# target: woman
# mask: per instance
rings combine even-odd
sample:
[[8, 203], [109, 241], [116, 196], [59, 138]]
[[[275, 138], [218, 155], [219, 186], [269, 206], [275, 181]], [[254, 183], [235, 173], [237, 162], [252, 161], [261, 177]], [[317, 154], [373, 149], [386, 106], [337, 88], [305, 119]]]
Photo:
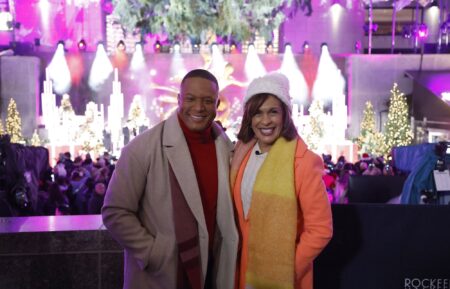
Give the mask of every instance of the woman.
[[272, 73], [251, 82], [244, 100], [244, 114], [231, 166], [231, 183], [241, 239], [241, 251], [239, 263], [238, 289], [251, 288], [312, 288], [312, 262], [329, 241], [332, 235], [332, 220], [330, 206], [322, 179], [323, 165], [321, 158], [309, 150], [298, 134], [291, 118], [291, 106], [289, 92], [289, 81], [283, 74]]

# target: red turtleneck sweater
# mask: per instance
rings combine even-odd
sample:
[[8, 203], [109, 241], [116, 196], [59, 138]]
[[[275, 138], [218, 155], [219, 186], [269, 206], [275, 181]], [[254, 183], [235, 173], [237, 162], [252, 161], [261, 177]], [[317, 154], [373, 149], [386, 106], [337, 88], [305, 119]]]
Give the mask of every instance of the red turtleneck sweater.
[[215, 233], [218, 187], [218, 175], [216, 151], [215, 146], [212, 128], [211, 126], [202, 132], [196, 132], [190, 131], [180, 118], [178, 118], [189, 148], [196, 175], [198, 186], [199, 186], [205, 219], [209, 236], [209, 248], [211, 251]]

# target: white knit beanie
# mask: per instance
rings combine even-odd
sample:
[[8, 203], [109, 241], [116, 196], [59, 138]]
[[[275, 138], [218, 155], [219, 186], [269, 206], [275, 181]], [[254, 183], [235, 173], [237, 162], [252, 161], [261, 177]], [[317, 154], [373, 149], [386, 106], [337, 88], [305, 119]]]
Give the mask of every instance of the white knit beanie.
[[290, 111], [291, 109], [291, 101], [289, 93], [289, 82], [288, 78], [284, 75], [280, 73], [276, 72], [272, 72], [260, 77], [255, 79], [250, 83], [248, 87], [247, 92], [244, 98], [244, 106], [250, 98], [258, 94], [264, 93], [271, 94], [275, 96], [287, 106]]

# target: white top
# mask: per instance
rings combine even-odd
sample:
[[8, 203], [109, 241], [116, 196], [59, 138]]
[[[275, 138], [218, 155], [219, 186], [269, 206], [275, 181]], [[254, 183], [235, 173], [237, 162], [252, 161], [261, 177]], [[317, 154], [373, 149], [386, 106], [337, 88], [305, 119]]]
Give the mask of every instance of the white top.
[[250, 207], [253, 189], [256, 177], [262, 164], [263, 164], [268, 153], [260, 153], [260, 149], [258, 143], [256, 143], [252, 150], [250, 157], [245, 168], [241, 185], [241, 197], [243, 208], [245, 218], [247, 218], [248, 212]]

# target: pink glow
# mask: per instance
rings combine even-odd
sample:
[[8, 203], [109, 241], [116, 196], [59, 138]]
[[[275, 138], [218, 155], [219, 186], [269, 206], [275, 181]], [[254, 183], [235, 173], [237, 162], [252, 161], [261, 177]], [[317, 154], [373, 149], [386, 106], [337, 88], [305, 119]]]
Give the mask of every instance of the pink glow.
[[85, 39], [88, 51], [95, 51], [96, 44], [103, 39], [102, 30], [103, 24], [103, 19], [102, 10], [99, 3], [91, 3], [83, 7], [76, 6], [72, 1], [47, 1], [49, 7], [43, 12], [40, 7], [40, 1], [36, 0], [31, 1], [15, 1], [16, 17], [16, 22], [20, 23], [20, 29], [16, 29], [14, 32], [0, 33], [0, 45], [8, 45], [13, 38], [18, 42], [35, 44], [35, 38], [40, 40], [41, 48], [48, 47], [54, 48], [59, 40], [64, 40], [66, 44], [66, 49], [74, 51], [78, 49], [77, 44], [81, 39]]

